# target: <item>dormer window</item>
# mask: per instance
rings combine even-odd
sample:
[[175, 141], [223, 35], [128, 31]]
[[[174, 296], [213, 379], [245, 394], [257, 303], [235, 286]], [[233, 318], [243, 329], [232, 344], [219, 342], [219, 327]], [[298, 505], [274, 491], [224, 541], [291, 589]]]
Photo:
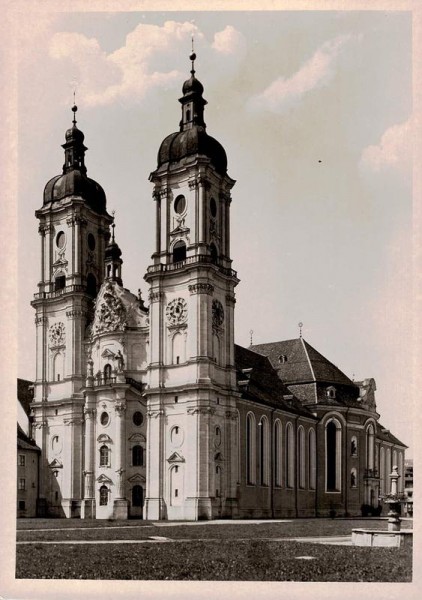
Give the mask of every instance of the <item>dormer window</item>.
[[282, 364], [286, 363], [288, 359], [286, 355], [285, 356], [284, 354], [279, 356], [279, 363]]
[[327, 398], [333, 399], [336, 398], [336, 389], [332, 386], [331, 386], [326, 389], [326, 394]]

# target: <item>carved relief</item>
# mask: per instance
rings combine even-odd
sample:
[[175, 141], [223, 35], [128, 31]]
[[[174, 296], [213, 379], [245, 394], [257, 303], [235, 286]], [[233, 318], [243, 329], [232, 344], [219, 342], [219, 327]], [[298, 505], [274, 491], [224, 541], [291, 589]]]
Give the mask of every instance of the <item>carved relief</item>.
[[103, 296], [96, 308], [95, 315], [94, 324], [92, 328], [92, 335], [106, 332], [123, 331], [126, 329], [127, 323], [127, 315], [126, 310], [120, 298], [117, 297], [113, 285], [108, 284], [105, 289]]
[[50, 347], [56, 347], [65, 345], [65, 326], [63, 322], [57, 322], [50, 326], [49, 333]]
[[186, 301], [182, 298], [177, 298], [168, 303], [166, 309], [166, 313], [167, 319], [170, 325], [178, 325], [186, 322], [187, 318], [187, 305]]
[[230, 304], [234, 306], [235, 302], [236, 304], [236, 299], [234, 295], [228, 294], [226, 296], [226, 300], [227, 304]]
[[224, 309], [220, 301], [216, 299], [214, 299], [212, 303], [212, 322], [214, 327], [221, 327], [224, 321]]
[[149, 295], [149, 300], [152, 304], [152, 302], [156, 302], [162, 299], [164, 296], [163, 292], [150, 292]]

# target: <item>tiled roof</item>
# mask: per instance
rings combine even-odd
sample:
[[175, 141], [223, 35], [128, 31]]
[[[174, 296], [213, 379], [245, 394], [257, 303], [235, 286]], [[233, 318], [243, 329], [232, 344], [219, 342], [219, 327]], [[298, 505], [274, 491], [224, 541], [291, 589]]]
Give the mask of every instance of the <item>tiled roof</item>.
[[[295, 339], [251, 346], [251, 350], [267, 356], [283, 381], [287, 384], [292, 383], [300, 383], [312, 381], [322, 382], [335, 385], [355, 385], [352, 381], [333, 364], [302, 338]], [[282, 357], [287, 357], [284, 363]]]
[[39, 452], [42, 450], [36, 445], [35, 441], [28, 437], [22, 429], [18, 423], [17, 426], [17, 445], [18, 449], [22, 449], [31, 450]]
[[[270, 361], [265, 357], [251, 350], [235, 345], [235, 363], [239, 388], [243, 397], [293, 413], [305, 416], [312, 417], [312, 414], [305, 408], [301, 404], [288, 388], [284, 385], [271, 365]], [[288, 395], [289, 399], [283, 398]]]
[[378, 422], [377, 421], [376, 430], [376, 438], [385, 441], [389, 442], [393, 444], [401, 446], [405, 448], [409, 447], [406, 445], [393, 435], [390, 431], [385, 428]]

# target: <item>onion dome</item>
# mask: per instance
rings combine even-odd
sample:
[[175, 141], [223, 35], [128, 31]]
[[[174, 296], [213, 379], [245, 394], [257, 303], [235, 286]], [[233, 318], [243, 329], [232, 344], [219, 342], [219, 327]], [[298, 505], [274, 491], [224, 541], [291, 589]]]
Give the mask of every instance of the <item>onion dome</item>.
[[191, 77], [185, 81], [182, 88], [183, 96], [179, 100], [182, 106], [182, 117], [179, 131], [171, 134], [164, 139], [159, 149], [157, 160], [158, 168], [162, 167], [167, 168], [174, 163], [189, 163], [190, 159], [199, 156], [204, 156], [209, 159], [211, 163], [219, 174], [225, 175], [227, 171], [227, 155], [222, 145], [212, 137], [207, 134], [204, 119], [204, 108], [207, 102], [203, 97], [204, 88], [201, 82], [195, 77], [194, 62], [197, 56], [193, 51], [189, 58], [192, 62]]
[[45, 185], [43, 205], [58, 202], [67, 197], [76, 196], [83, 198], [90, 207], [99, 214], [106, 213], [106, 197], [103, 189], [96, 181], [86, 176], [87, 170], [85, 164], [85, 152], [87, 149], [84, 143], [84, 134], [76, 127], [76, 116], [77, 106], [71, 107], [74, 114], [73, 122], [73, 126], [66, 131], [65, 136], [65, 144], [62, 145], [65, 151], [65, 160], [62, 174], [54, 177]]

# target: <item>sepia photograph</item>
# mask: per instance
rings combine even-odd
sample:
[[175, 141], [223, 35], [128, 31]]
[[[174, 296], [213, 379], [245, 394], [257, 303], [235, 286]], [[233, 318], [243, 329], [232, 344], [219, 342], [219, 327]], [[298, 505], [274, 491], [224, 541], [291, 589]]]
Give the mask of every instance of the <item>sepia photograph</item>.
[[[165, 597], [177, 582], [236, 582], [246, 599], [254, 588], [250, 582], [412, 583], [414, 418], [417, 323], [414, 313], [415, 215], [413, 206], [414, 62], [414, 16], [410, 8], [365, 10], [359, 2], [334, 3], [325, 10], [309, 2], [304, 10], [287, 2], [215, 10], [201, 2], [184, 5], [93, 2], [89, 8], [58, 3], [50, 9], [35, 2], [9, 15], [15, 110], [15, 200], [16, 368], [8, 429], [18, 433], [9, 457], [8, 527], [13, 526], [14, 594], [17, 598], [65, 597], [76, 579], [78, 595], [94, 598], [94, 581], [102, 598], [115, 598], [117, 581], [135, 580], [126, 597], [153, 582], [159, 585], [154, 597]], [[41, 579], [62, 587], [36, 588]]]

